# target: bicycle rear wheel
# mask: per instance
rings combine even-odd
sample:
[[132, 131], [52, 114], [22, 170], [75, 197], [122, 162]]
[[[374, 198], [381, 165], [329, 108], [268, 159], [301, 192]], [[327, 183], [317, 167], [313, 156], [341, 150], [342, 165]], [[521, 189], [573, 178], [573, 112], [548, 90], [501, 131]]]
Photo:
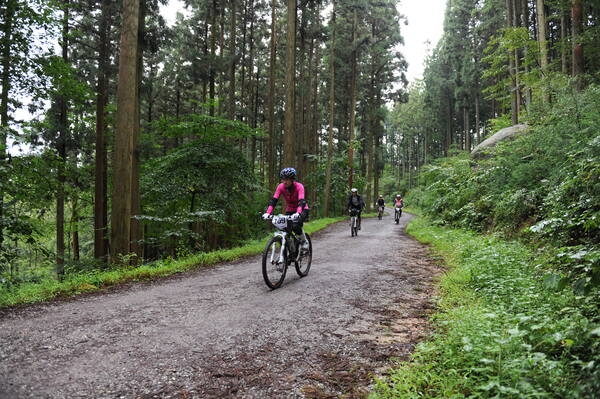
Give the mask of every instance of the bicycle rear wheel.
[[312, 242], [308, 234], [305, 232], [306, 239], [308, 240], [309, 246], [307, 253], [303, 253], [295, 263], [296, 273], [301, 277], [305, 277], [308, 273], [310, 269], [312, 260]]
[[280, 236], [275, 236], [270, 239], [263, 252], [262, 261], [262, 271], [264, 280], [267, 286], [272, 289], [275, 289], [280, 287], [284, 281], [287, 269], [287, 253], [284, 252], [283, 261], [281, 263], [279, 258], [283, 242], [283, 238]]

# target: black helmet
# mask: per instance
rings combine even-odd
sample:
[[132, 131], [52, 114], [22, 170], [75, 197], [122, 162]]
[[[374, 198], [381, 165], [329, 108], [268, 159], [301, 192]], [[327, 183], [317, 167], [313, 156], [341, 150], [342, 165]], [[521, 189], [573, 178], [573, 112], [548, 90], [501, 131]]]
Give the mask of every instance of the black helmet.
[[288, 167], [283, 169], [282, 169], [280, 173], [280, 178], [283, 179], [296, 179], [296, 171], [294, 168]]

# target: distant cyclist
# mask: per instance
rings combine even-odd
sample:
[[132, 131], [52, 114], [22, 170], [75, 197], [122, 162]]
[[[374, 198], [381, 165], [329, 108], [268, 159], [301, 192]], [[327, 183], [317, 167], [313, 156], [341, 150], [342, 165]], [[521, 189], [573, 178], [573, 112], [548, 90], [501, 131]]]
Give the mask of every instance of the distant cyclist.
[[361, 212], [366, 207], [365, 203], [362, 198], [358, 193], [358, 190], [355, 188], [351, 188], [351, 193], [348, 199], [347, 208], [349, 211], [354, 210], [357, 212], [358, 225], [358, 229], [361, 230]]
[[376, 202], [376, 206], [378, 207], [378, 216], [381, 221], [381, 219], [385, 206], [385, 202], [383, 196], [381, 195], [380, 194]]
[[402, 208], [404, 205], [402, 196], [399, 194], [397, 194], [394, 200], [394, 207]]
[[397, 194], [394, 200], [395, 218], [395, 223], [397, 224], [399, 223], [399, 219], [402, 214], [402, 209], [404, 205], [403, 199], [400, 194]]
[[288, 167], [281, 170], [280, 174], [281, 182], [277, 187], [272, 198], [269, 202], [266, 211], [263, 215], [263, 219], [268, 219], [271, 215], [281, 195], [283, 195], [286, 204], [285, 211], [285, 215], [292, 215], [293, 225], [294, 232], [300, 237], [302, 249], [308, 250], [309, 244], [303, 230], [303, 223], [308, 219], [309, 209], [307, 201], [305, 199], [305, 190], [303, 184], [296, 181], [297, 174], [294, 168]]

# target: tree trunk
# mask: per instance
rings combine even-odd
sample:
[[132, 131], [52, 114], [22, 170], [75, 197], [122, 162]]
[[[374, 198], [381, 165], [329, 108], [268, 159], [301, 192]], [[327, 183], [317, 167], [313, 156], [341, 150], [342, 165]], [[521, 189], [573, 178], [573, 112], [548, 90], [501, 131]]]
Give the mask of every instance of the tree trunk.
[[234, 120], [235, 118], [235, 103], [236, 93], [235, 70], [236, 64], [235, 60], [236, 54], [236, 26], [237, 22], [236, 15], [236, 0], [231, 0], [230, 23], [230, 37], [229, 50], [231, 61], [230, 59], [229, 78], [229, 98], [228, 115], [229, 119]]
[[122, 23], [120, 43], [120, 51], [117, 94], [117, 111], [114, 156], [114, 183], [112, 199], [111, 238], [111, 250], [112, 262], [118, 262], [121, 255], [128, 255], [130, 251], [131, 221], [132, 209], [132, 190], [133, 140], [135, 135], [138, 97], [137, 82], [138, 38], [139, 0], [123, 0], [122, 11]]
[[269, 187], [273, 187], [275, 184], [275, 127], [275, 102], [276, 58], [277, 41], [276, 18], [276, 8], [277, 2], [276, 0], [272, 0], [271, 9], [271, 27], [270, 50], [269, 77], [267, 113], [268, 121], [268, 136], [266, 146], [266, 157], [268, 161], [268, 166], [267, 171]]
[[353, 14], [352, 46], [351, 65], [350, 88], [350, 93], [351, 99], [350, 103], [349, 116], [350, 128], [348, 146], [348, 185], [351, 189], [353, 185], [354, 171], [354, 150], [353, 146], [355, 137], [355, 121], [356, 101], [357, 93], [356, 95], [357, 65], [357, 50], [356, 46], [357, 34], [357, 13], [355, 8]]
[[[10, 40], [12, 36], [13, 24], [13, 19], [17, 5], [17, 0], [6, 0], [5, 13], [3, 17], [4, 23], [2, 27], [3, 36], [0, 41], [2, 48], [1, 61], [2, 67], [0, 101], [0, 177], [2, 182], [7, 181], [5, 175], [6, 171], [7, 153], [7, 133], [9, 129], [9, 93], [11, 88], [10, 81], [11, 59], [11, 44]], [[3, 185], [0, 185], [0, 251], [2, 251], [4, 246], [4, 190]]]
[[584, 55], [583, 46], [581, 42], [582, 24], [583, 17], [582, 0], [572, 0], [572, 6], [571, 10], [572, 18], [572, 41], [573, 45], [572, 54], [572, 76], [577, 78], [577, 86], [578, 90], [583, 89], [584, 85], [583, 77], [582, 76], [585, 71], [584, 68]]
[[[511, 79], [510, 95], [511, 97], [511, 123], [515, 126], [518, 122], [518, 98], [517, 94], [518, 90], [517, 83], [517, 74], [516, 53], [513, 51], [509, 51], [509, 72]], [[506, 0], [507, 6], [507, 27], [516, 27], [515, 18], [516, 10], [514, 6], [514, 0]]]
[[[481, 137], [480, 124], [481, 126], [480, 117], [480, 91], [477, 91], [475, 101], [475, 128], [477, 144], [481, 143]], [[426, 158], [424, 162], [427, 162]]]
[[[137, 74], [136, 97], [138, 100], [135, 105], [135, 116], [132, 142], [132, 171], [131, 202], [132, 216], [140, 215], [142, 213], [141, 209], [140, 186], [140, 150], [139, 146], [140, 126], [140, 93], [141, 81], [143, 74], [143, 64], [142, 43], [144, 35], [144, 25], [146, 10], [145, 1], [143, 6], [140, 10], [140, 16], [138, 20], [138, 30], [137, 61]], [[136, 255], [136, 259], [131, 260], [132, 263], [137, 263], [143, 261], [143, 249], [141, 242], [143, 239], [141, 226], [138, 219], [131, 217], [130, 247], [130, 251]]]
[[290, 167], [296, 165], [296, 158], [294, 145], [295, 143], [295, 64], [296, 48], [296, 0], [287, 0], [287, 40], [286, 47], [287, 51], [286, 60], [286, 104], [285, 115], [284, 138], [283, 159], [285, 167]]
[[568, 11], [561, 9], [560, 35], [560, 39], [561, 47], [560, 45], [561, 61], [561, 70], [563, 74], [568, 74], [569, 69], [568, 64], [567, 50], [568, 46], [567, 43], [568, 31], [568, 27], [567, 25], [569, 21], [568, 14], [567, 16]]
[[334, 123], [335, 99], [335, 33], [336, 35], [335, 23], [336, 7], [335, 0], [332, 0], [332, 14], [330, 26], [332, 27], [330, 46], [330, 81], [329, 104], [329, 117], [328, 130], [327, 153], [325, 184], [325, 188], [323, 204], [323, 214], [325, 217], [329, 217], [331, 187], [333, 148], [333, 127]]
[[547, 32], [547, 25], [545, 9], [544, 0], [536, 0], [536, 11], [538, 30], [538, 43], [540, 50], [540, 65], [543, 73], [547, 75], [548, 65], [548, 55]]
[[72, 201], [72, 208], [70, 225], [70, 229], [72, 236], [72, 241], [71, 245], [72, 251], [72, 257], [73, 261], [80, 261], [80, 251], [79, 228], [79, 218], [80, 220], [79, 211], [79, 207], [78, 194], [74, 194]]
[[108, 86], [107, 77], [109, 73], [109, 33], [111, 24], [110, 21], [110, 0], [103, 0], [101, 10], [98, 49], [99, 47], [98, 62], [99, 67], [97, 81], [96, 106], [96, 138], [95, 183], [94, 214], [94, 257], [103, 263], [107, 263], [108, 251], [108, 236], [107, 232], [108, 226], [107, 171], [107, 153], [105, 137], [106, 124], [105, 122], [106, 112], [105, 108], [108, 100]]
[[298, 117], [295, 124], [296, 128], [295, 141], [296, 166], [299, 170], [301, 180], [306, 174], [307, 166], [306, 157], [306, 145], [309, 133], [308, 130], [308, 118], [309, 98], [308, 100], [310, 65], [311, 61], [307, 44], [307, 22], [309, 18], [307, 7], [307, 2], [300, 2], [300, 16], [301, 14], [300, 25], [298, 28], [300, 41], [298, 45], [299, 53], [297, 57], [297, 63], [299, 71], [299, 75], [297, 79], [302, 90], [299, 90], [296, 96], [296, 103], [297, 107], [296, 114]]
[[[68, 116], [67, 101], [62, 93], [57, 97], [58, 109], [58, 123], [57, 152], [58, 157], [57, 178], [56, 207], [56, 272], [61, 281], [64, 275], [65, 251], [65, 239], [64, 235], [65, 231], [64, 227], [65, 221], [65, 198], [66, 166], [66, 144], [68, 132]], [[68, 65], [69, 27], [69, 0], [63, 0], [63, 14], [62, 27], [61, 48], [63, 61]]]
[[469, 109], [466, 105], [463, 108], [463, 119], [464, 129], [465, 141], [464, 139], [465, 147], [466, 151], [470, 152], [472, 147], [470, 130]]
[[216, 58], [216, 47], [217, 25], [217, 0], [212, 1], [211, 21], [210, 50], [209, 75], [209, 115], [214, 117], [215, 113], [215, 87], [216, 65], [215, 66]]
[[[314, 174], [318, 166], [317, 160], [319, 156], [319, 126], [321, 122], [319, 115], [319, 86], [321, 65], [320, 48], [320, 42], [316, 43], [317, 39], [313, 36], [311, 39], [311, 48], [314, 49], [313, 59], [314, 63], [310, 70], [312, 70], [310, 83], [311, 97], [309, 104], [310, 124], [309, 128], [310, 134], [308, 146], [308, 152], [314, 156], [308, 163], [308, 169], [307, 174]], [[311, 204], [316, 204], [318, 195], [317, 188], [314, 184], [309, 191], [308, 197]], [[317, 5], [316, 15], [320, 15], [321, 7]]]

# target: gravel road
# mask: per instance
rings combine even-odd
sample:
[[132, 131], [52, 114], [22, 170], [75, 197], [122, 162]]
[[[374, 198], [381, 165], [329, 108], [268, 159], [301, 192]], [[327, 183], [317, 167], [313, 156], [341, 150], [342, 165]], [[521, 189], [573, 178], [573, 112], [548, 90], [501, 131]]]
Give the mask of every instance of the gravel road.
[[394, 225], [392, 213], [382, 219], [364, 218], [359, 237], [351, 238], [347, 222], [341, 222], [313, 235], [313, 264], [307, 277], [299, 278], [293, 268], [289, 270], [283, 286], [271, 292], [262, 281], [259, 255], [147, 283], [130, 284], [69, 300], [0, 311], [0, 398], [339, 398], [367, 398], [374, 376], [383, 375], [394, 359], [406, 359], [416, 344], [427, 335], [427, 316], [432, 309], [433, 282], [442, 270], [427, 256], [428, 249], [404, 234], [404, 228], [411, 215], [403, 214], [400, 225]]

